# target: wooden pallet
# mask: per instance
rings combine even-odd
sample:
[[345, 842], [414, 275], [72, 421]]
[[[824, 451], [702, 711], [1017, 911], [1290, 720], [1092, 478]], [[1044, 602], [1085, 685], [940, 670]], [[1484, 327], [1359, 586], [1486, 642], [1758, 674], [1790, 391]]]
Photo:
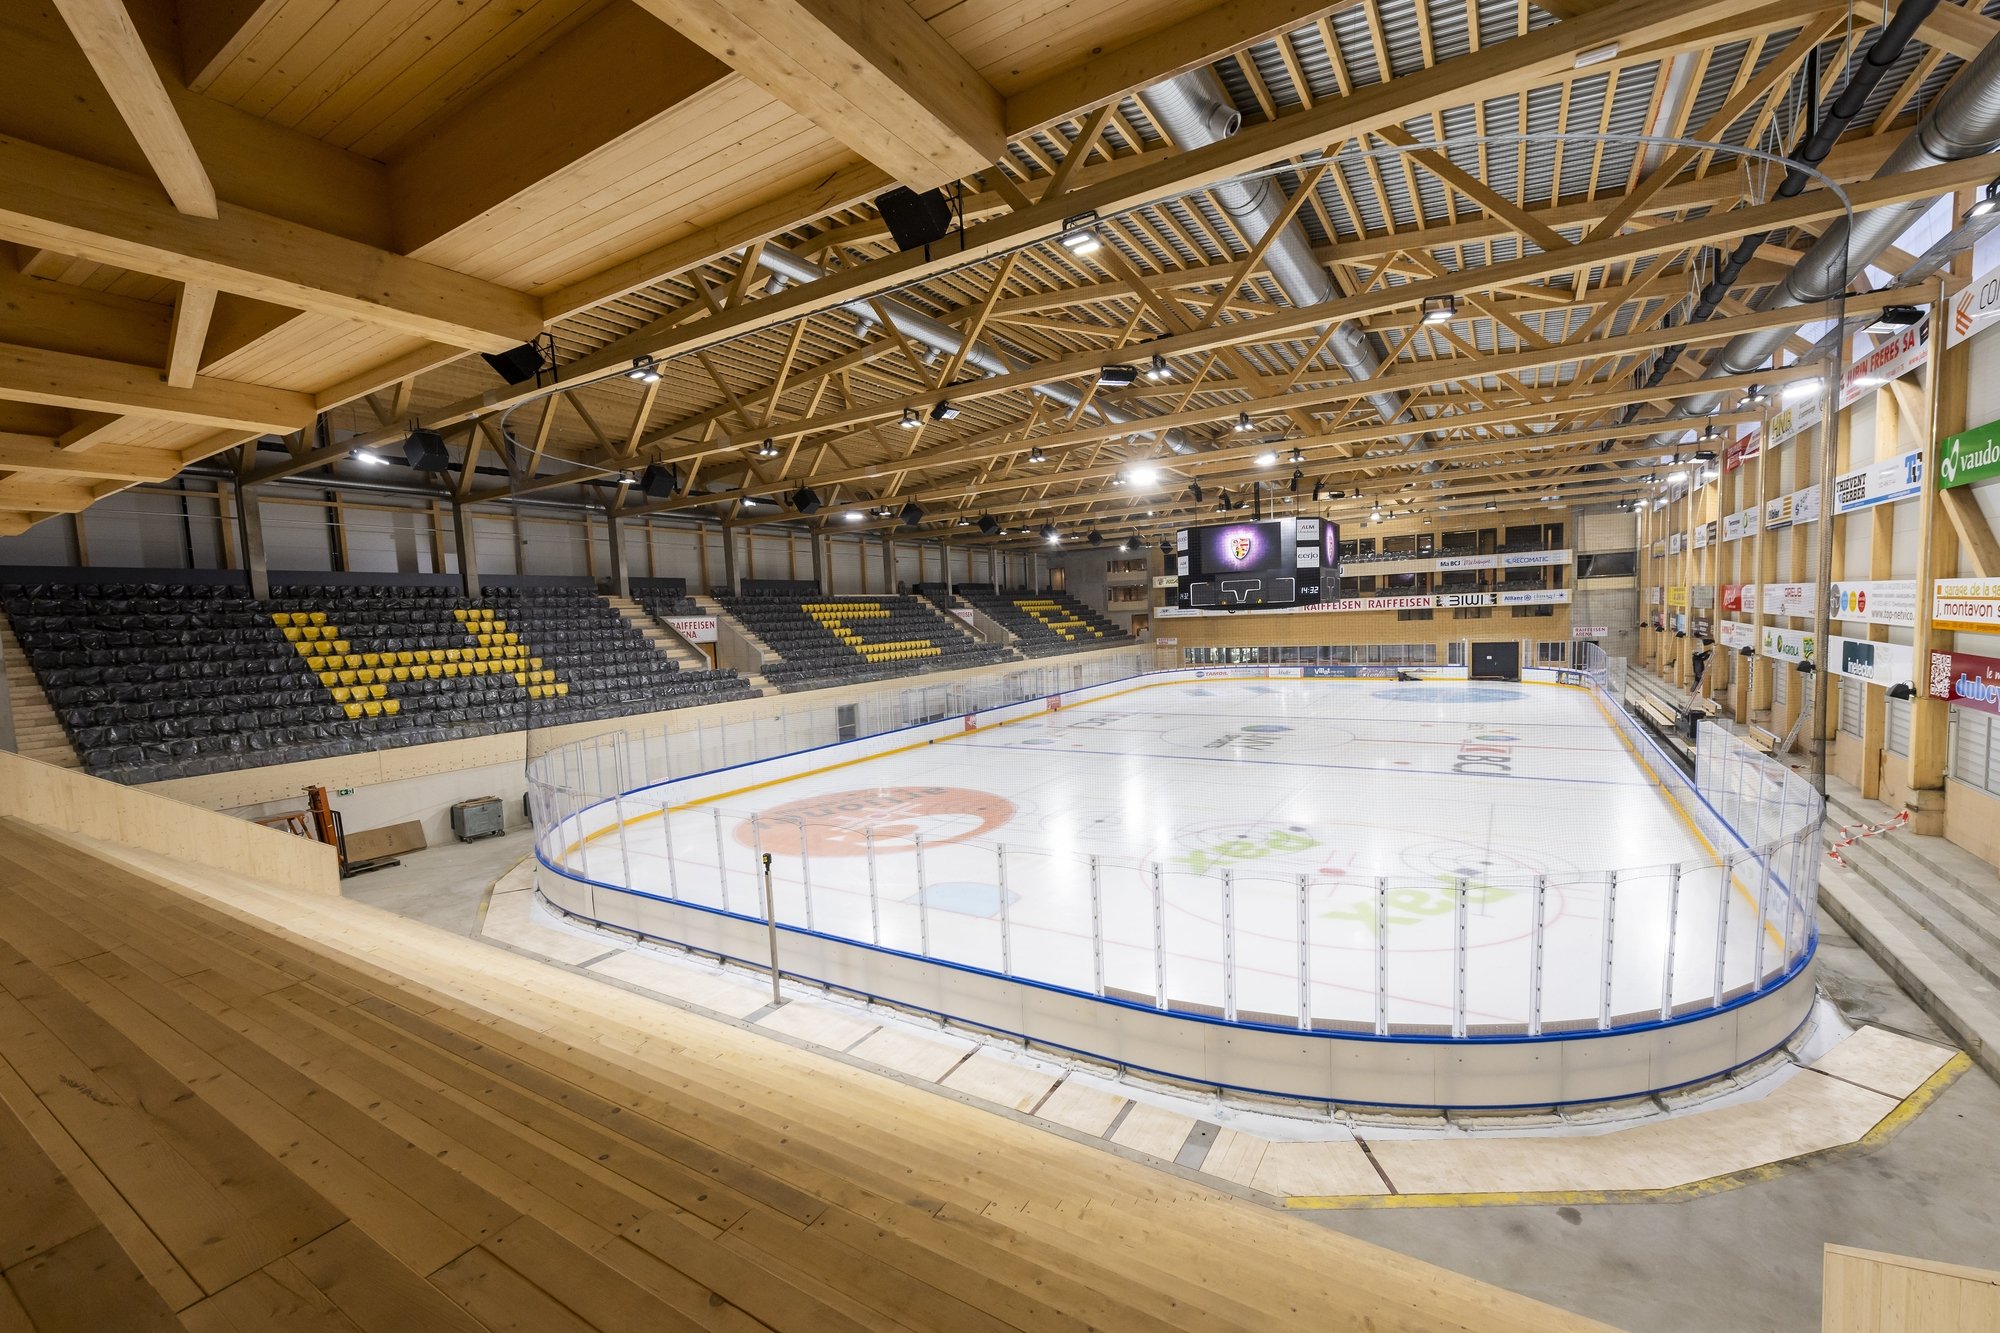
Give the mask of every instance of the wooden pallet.
[[343, 900], [313, 899], [7, 820], [0, 827], [0, 1328], [419, 1329], [1208, 1330], [1290, 1327], [1571, 1330], [1601, 1326], [1098, 1150], [658, 1003], [613, 986]]

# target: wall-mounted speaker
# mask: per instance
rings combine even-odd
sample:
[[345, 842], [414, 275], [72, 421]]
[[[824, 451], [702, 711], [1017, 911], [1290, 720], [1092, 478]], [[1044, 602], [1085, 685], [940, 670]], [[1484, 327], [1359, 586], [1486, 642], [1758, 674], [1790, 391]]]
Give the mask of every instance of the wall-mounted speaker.
[[944, 237], [951, 228], [951, 205], [941, 189], [919, 194], [905, 187], [898, 187], [876, 198], [874, 202], [883, 221], [888, 226], [899, 249], [904, 251], [920, 248]]
[[419, 428], [412, 431], [405, 441], [404, 452], [408, 466], [417, 471], [434, 473], [447, 471], [450, 464], [449, 454], [442, 435], [431, 429]]

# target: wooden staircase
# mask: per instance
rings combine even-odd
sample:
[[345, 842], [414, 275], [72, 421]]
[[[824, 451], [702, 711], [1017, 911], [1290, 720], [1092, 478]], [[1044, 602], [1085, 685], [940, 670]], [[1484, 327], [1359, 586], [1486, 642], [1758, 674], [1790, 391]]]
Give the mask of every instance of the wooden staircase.
[[65, 768], [81, 768], [81, 762], [24, 654], [4, 613], [0, 613], [0, 661], [5, 663], [5, 683], [12, 714], [16, 751], [25, 757]]
[[1065, 1138], [637, 996], [608, 984], [348, 901], [281, 892], [229, 875], [0, 819], [0, 1310], [6, 1330], [614, 1330], [969, 1330], [1240, 1330], [1307, 1327], [1558, 1332], [1602, 1326]]

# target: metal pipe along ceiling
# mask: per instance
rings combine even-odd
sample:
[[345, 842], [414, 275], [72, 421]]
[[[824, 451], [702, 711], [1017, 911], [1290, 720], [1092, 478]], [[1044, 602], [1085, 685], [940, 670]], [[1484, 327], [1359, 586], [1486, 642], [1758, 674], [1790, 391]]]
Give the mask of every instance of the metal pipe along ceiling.
[[[957, 355], [965, 343], [961, 333], [900, 300], [886, 296], [872, 300], [859, 300], [843, 305], [864, 325], [878, 322], [876, 306], [903, 336], [948, 357]], [[759, 264], [790, 283], [806, 283], [825, 276], [827, 272], [819, 265], [774, 242], [766, 245], [760, 253]], [[1008, 375], [1019, 369], [984, 341], [975, 340], [965, 354], [964, 363], [993, 376]], [[1031, 391], [1074, 412], [1085, 400], [1077, 389], [1063, 382], [1037, 386]], [[1091, 407], [1110, 423], [1142, 426], [1146, 419], [1111, 404], [1093, 401]], [[1167, 448], [1177, 455], [1195, 452], [1181, 430], [1169, 430], [1161, 437]]]
[[[1994, 40], [1973, 58], [1874, 174], [1879, 179], [1992, 152], [2000, 143], [2000, 39]], [[1766, 311], [1819, 302], [1836, 296], [1935, 201], [1924, 199], [1905, 204], [1886, 206], [1833, 222], [1782, 281], [1774, 285], [1758, 303], [1757, 309]], [[1744, 334], [1724, 345], [1703, 378], [1750, 373], [1764, 366], [1798, 328], [1792, 325]], [[1677, 414], [1690, 417], [1706, 416], [1723, 401], [1719, 392], [1684, 401]], [[1662, 444], [1678, 441], [1680, 430], [1654, 437]]]
[[[1137, 95], [1145, 110], [1180, 150], [1190, 151], [1236, 134], [1242, 119], [1211, 70], [1205, 66], [1148, 88]], [[1303, 308], [1326, 303], [1339, 295], [1323, 265], [1318, 261], [1304, 227], [1294, 218], [1286, 223], [1266, 251], [1265, 267], [1293, 305]], [[1227, 180], [1209, 191], [1243, 236], [1253, 243], [1268, 232], [1281, 215], [1287, 202], [1277, 179], [1267, 175], [1251, 182]], [[1369, 335], [1351, 320], [1337, 324], [1326, 348], [1355, 383], [1366, 383], [1378, 374], [1382, 356]], [[1386, 424], [1407, 419], [1406, 399], [1387, 392], [1367, 395]]]

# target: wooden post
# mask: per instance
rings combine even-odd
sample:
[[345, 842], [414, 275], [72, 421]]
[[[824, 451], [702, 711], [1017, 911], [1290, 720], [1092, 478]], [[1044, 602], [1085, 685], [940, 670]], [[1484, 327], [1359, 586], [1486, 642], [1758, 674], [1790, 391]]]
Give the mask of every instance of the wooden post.
[[[1938, 441], [1967, 428], [1966, 406], [1969, 384], [1970, 342], [1943, 348], [1950, 308], [1941, 291], [1932, 308], [1933, 349], [1930, 365], [1924, 371], [1928, 412], [1923, 422], [1923, 492], [1919, 499], [1916, 619], [1913, 638], [1915, 688], [1906, 772], [1913, 831], [1934, 836], [1943, 832], [1949, 745], [1950, 704], [1948, 697], [1933, 697], [1929, 691], [1929, 661], [1932, 648], [1949, 649], [1951, 635], [1931, 629], [1935, 579], [1958, 576], [1961, 552], [1958, 534], [1946, 511], [1949, 496], [1957, 494], [1937, 488]], [[1963, 253], [1954, 259], [1954, 271], [1969, 271], [1970, 255]]]

